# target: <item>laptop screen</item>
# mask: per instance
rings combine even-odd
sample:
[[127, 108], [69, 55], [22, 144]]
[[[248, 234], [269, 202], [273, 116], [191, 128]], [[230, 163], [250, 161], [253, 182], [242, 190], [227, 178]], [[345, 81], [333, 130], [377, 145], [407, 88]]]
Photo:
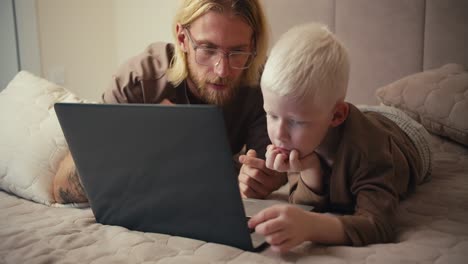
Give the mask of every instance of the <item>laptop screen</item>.
[[252, 251], [252, 246], [237, 181], [237, 176], [226, 134], [224, 122], [221, 110], [215, 106], [205, 105], [171, 105], [87, 104], [57, 103], [55, 107], [61, 126], [80, 175], [94, 214], [98, 223], [123, 226], [133, 230], [170, 234], [230, 245]]

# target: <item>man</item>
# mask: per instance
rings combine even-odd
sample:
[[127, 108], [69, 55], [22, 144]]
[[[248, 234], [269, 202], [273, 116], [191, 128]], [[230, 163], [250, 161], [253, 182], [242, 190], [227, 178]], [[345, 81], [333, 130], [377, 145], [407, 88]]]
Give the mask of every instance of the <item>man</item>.
[[[241, 165], [238, 178], [240, 191], [243, 197], [264, 198], [286, 182], [286, 175], [266, 168], [264, 159], [266, 147], [270, 142], [268, 138], [262, 96], [258, 85], [261, 69], [266, 59], [267, 45], [267, 26], [262, 7], [257, 0], [185, 0], [180, 7], [173, 24], [175, 44], [155, 43], [151, 45], [141, 54], [131, 59], [120, 68], [114, 77], [110, 88], [104, 92], [102, 99], [104, 103], [143, 103], [166, 104], [216, 104], [222, 108], [233, 155], [238, 154], [245, 145], [247, 153], [238, 157]], [[87, 199], [69, 153], [61, 163], [54, 180], [54, 193], [56, 201], [60, 203], [85, 202]]]

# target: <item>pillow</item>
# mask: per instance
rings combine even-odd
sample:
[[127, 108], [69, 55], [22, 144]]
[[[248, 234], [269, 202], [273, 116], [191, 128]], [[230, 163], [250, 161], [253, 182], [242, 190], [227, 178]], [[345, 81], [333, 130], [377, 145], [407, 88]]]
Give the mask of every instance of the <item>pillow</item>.
[[60, 162], [68, 151], [67, 145], [53, 107], [55, 102], [83, 102], [79, 98], [63, 88], [31, 74], [23, 70], [17, 74], [4, 90], [0, 92], [0, 122], [1, 126], [0, 133], [0, 188], [6, 191], [30, 200], [48, 205], [56, 205], [52, 191], [53, 185], [53, 179]]
[[376, 95], [382, 104], [395, 107], [401, 109], [414, 119], [420, 123], [429, 131], [440, 136], [447, 137], [468, 147], [468, 72], [464, 70], [463, 65], [453, 64], [448, 64], [439, 68], [418, 73], [411, 75], [380, 88], [376, 91]]

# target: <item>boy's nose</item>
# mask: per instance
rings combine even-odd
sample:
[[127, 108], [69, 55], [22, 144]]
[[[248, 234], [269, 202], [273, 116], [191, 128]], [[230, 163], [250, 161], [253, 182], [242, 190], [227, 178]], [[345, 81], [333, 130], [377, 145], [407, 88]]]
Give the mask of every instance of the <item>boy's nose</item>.
[[277, 137], [279, 140], [284, 141], [288, 139], [289, 137], [289, 131], [288, 131], [286, 123], [284, 121], [280, 121], [278, 125], [276, 131], [277, 129]]

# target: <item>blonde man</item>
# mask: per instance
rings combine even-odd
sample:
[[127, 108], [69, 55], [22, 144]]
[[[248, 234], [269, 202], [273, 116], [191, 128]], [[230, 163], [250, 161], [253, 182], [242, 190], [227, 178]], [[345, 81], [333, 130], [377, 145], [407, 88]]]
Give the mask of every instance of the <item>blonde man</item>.
[[[266, 166], [280, 172], [287, 172], [290, 185], [290, 202], [313, 205], [318, 212], [307, 212], [289, 205], [275, 206], [262, 211], [249, 220], [249, 227], [264, 235], [274, 250], [284, 252], [305, 241], [329, 244], [341, 244], [359, 246], [392, 241], [395, 236], [395, 215], [399, 200], [412, 191], [417, 183], [423, 182], [430, 171], [430, 156], [425, 139], [427, 132], [409, 117], [395, 109], [374, 107], [361, 111], [353, 105], [345, 101], [350, 65], [347, 52], [341, 43], [323, 24], [307, 24], [293, 28], [282, 36], [272, 50], [261, 78], [261, 84], [267, 118], [268, 133], [272, 143], [266, 152]], [[340, 215], [321, 214], [322, 211], [331, 211]]]
[[[262, 108], [263, 101], [258, 85], [261, 69], [266, 59], [267, 43], [267, 25], [261, 5], [257, 0], [184, 0], [181, 5], [174, 20], [173, 31], [175, 44], [163, 43], [153, 43], [143, 52], [121, 66], [113, 78], [110, 88], [104, 92], [102, 99], [104, 103], [192, 104], [214, 104], [220, 106], [223, 110], [228, 136], [233, 154], [238, 154], [245, 145], [248, 151], [246, 155], [242, 155], [238, 158], [242, 166], [239, 173], [239, 186], [243, 197], [264, 198], [287, 181], [284, 174], [265, 168], [264, 154], [269, 141], [266, 129], [265, 113]], [[61, 203], [80, 202], [86, 201], [86, 197], [81, 187], [71, 156], [69, 154], [62, 163], [54, 181], [54, 192], [56, 200]]]

